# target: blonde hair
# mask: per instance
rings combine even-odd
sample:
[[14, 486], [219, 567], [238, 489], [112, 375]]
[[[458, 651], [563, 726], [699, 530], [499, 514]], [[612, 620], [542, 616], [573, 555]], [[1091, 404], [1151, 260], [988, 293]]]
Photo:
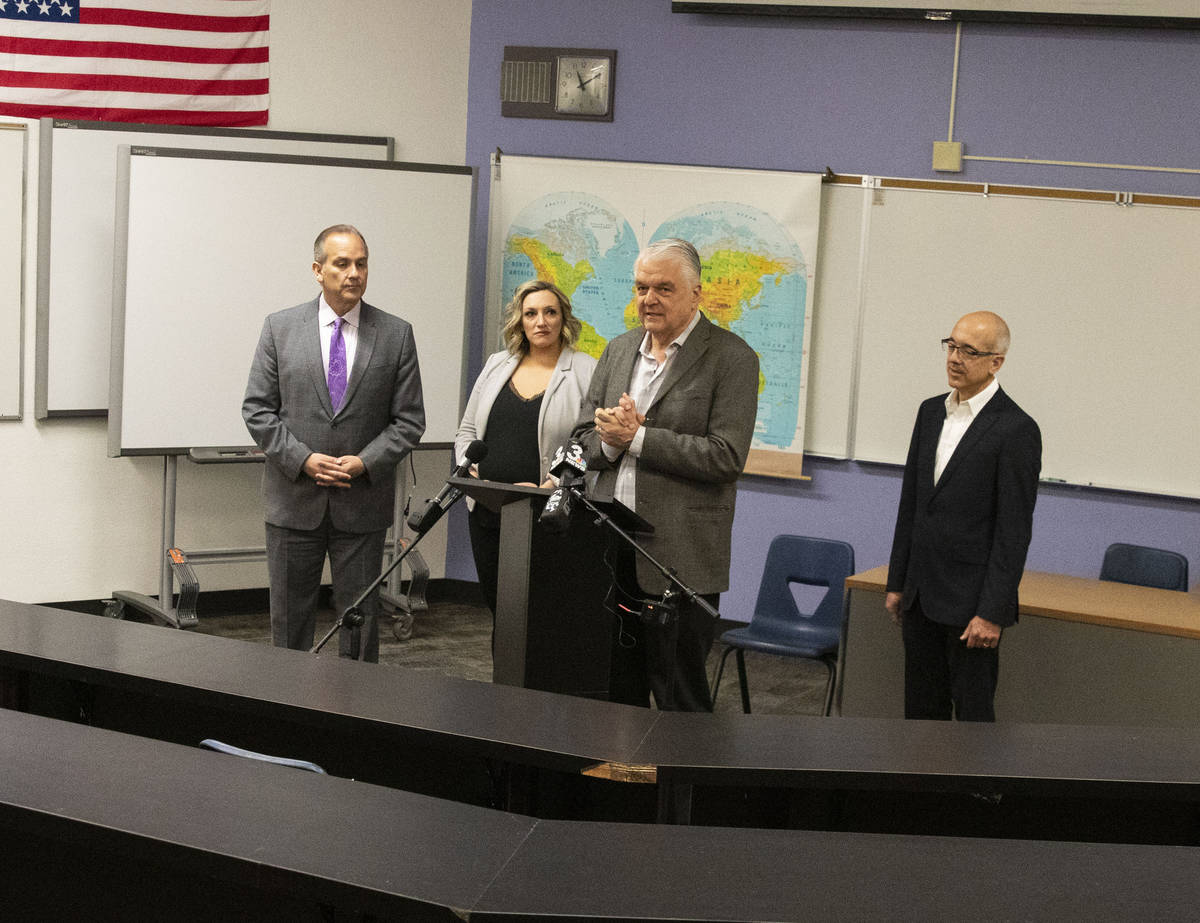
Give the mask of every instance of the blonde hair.
[[538, 279], [527, 282], [518, 287], [505, 310], [505, 318], [502, 330], [503, 340], [508, 351], [514, 355], [528, 353], [529, 344], [525, 334], [522, 319], [523, 302], [531, 294], [541, 291], [550, 291], [558, 301], [562, 320], [560, 338], [563, 346], [573, 346], [581, 332], [582, 324], [573, 314], [572, 306], [569, 297], [552, 283]]

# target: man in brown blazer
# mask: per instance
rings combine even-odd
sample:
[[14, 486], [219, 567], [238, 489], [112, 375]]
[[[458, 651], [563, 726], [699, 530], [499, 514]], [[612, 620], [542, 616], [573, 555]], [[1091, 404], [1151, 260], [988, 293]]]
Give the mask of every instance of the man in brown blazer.
[[[574, 436], [587, 448], [589, 468], [598, 474], [590, 488], [599, 496], [614, 496], [654, 526], [655, 532], [641, 541], [647, 550], [715, 608], [720, 593], [728, 588], [731, 536], [738, 480], [746, 462], [757, 412], [759, 364], [756, 354], [740, 337], [711, 323], [699, 310], [702, 292], [700, 258], [692, 244], [680, 239], [664, 239], [646, 246], [635, 264], [635, 289], [640, 326], [609, 342], [592, 377]], [[712, 711], [705, 664], [714, 636], [714, 618], [693, 602], [681, 601], [677, 617], [665, 623], [640, 618], [643, 601], [661, 596], [668, 583], [655, 568], [639, 556], [618, 569], [611, 700], [646, 706], [652, 693], [659, 709]]]

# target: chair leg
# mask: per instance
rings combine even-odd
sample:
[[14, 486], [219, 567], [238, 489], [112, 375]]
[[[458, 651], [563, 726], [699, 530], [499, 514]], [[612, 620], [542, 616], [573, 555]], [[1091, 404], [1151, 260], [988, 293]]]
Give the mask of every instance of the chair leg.
[[715, 704], [716, 699], [726, 661], [730, 653], [735, 650], [731, 645], [726, 647], [720, 660], [718, 669], [710, 694], [711, 701]]
[[746, 714], [750, 714], [751, 710], [747, 676], [743, 649], [737, 648], [736, 654], [743, 711]]
[[831, 715], [834, 694], [836, 683], [836, 659], [832, 657], [827, 657], [822, 659], [827, 668], [828, 674], [827, 687], [823, 715], [827, 717]]

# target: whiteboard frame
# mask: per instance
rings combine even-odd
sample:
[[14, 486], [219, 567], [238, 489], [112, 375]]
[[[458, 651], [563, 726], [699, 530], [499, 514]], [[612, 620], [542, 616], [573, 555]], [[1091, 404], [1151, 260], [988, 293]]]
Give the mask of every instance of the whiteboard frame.
[[[112, 266], [102, 260], [113, 248], [112, 225], [102, 228], [89, 222], [109, 222], [116, 209], [88, 213], [88, 202], [101, 206], [115, 193], [118, 149], [121, 145], [245, 150], [262, 148], [284, 154], [301, 145], [313, 156], [352, 157], [351, 151], [362, 148], [363, 159], [393, 160], [395, 148], [394, 138], [267, 130], [119, 123], [44, 118], [40, 121], [34, 403], [35, 418], [105, 416], [108, 408], [108, 370], [97, 367], [109, 354], [95, 344], [108, 342], [110, 335]], [[86, 169], [99, 171], [97, 188], [70, 160], [70, 156], [92, 155]], [[74, 261], [68, 280], [56, 275], [55, 260], [64, 263], [69, 254]], [[95, 146], [111, 152], [111, 161], [98, 162], [92, 150]], [[80, 376], [68, 381], [68, 374]]]
[[[267, 268], [298, 282], [280, 283], [274, 274], [265, 283], [257, 278], [267, 273], [255, 273], [255, 284], [271, 284], [269, 295], [246, 290], [252, 301], [245, 318], [232, 314], [245, 329], [235, 353], [220, 352], [218, 361], [232, 370], [213, 384], [231, 406], [228, 422], [222, 417], [222, 433], [229, 432], [230, 439], [148, 439], [142, 434], [158, 405], [143, 395], [156, 393], [147, 384], [158, 384], [162, 373], [144, 370], [150, 365], [144, 345], [131, 362], [129, 325], [153, 344], [168, 341], [161, 333], [148, 332], [155, 318], [162, 316], [156, 272], [168, 278], [208, 278], [209, 270], [237, 275], [239, 268], [222, 262], [226, 254], [187, 250], [188, 241], [181, 241], [186, 258], [161, 264], [152, 259], [130, 257], [145, 239], [170, 241], [169, 227], [154, 226], [153, 232], [137, 226], [144, 219], [130, 216], [140, 173], [151, 173], [163, 162], [203, 184], [208, 166], [244, 164], [247, 174], [262, 166], [296, 167], [287, 181], [326, 179], [315, 187], [334, 195], [352, 181], [349, 171], [385, 171], [405, 174], [451, 175], [469, 183], [459, 212], [449, 213], [462, 250], [446, 251], [452, 271], [444, 274], [423, 259], [409, 259], [409, 251], [369, 230], [383, 224], [396, 227], [395, 234], [410, 233], [409, 227], [389, 218], [395, 211], [358, 216], [350, 205], [318, 203], [323, 216], [329, 208], [361, 226], [375, 252], [367, 300], [413, 323], [425, 394], [427, 429], [421, 448], [442, 448], [452, 444], [463, 407], [467, 371], [468, 298], [478, 177], [473, 167], [367, 160], [124, 146], [117, 176], [119, 185], [110, 366], [109, 456], [178, 455], [192, 451], [251, 446], [240, 415], [241, 399], [259, 332], [267, 314], [306, 301], [320, 293], [307, 264], [311, 262], [311, 239], [323, 227], [338, 220], [315, 219], [312, 228], [286, 224], [300, 249], [294, 262], [281, 267], [267, 260]], [[185, 201], [166, 201], [165, 195], [156, 199], [170, 214], [170, 219], [189, 229], [204, 217], [188, 210]], [[445, 379], [442, 372], [451, 353], [458, 364], [457, 374], [439, 388], [429, 387], [435, 376]], [[243, 218], [232, 208], [206, 220], [223, 221], [231, 217], [236, 227]], [[254, 199], [253, 209], [275, 221], [278, 213]], [[446, 321], [448, 306], [460, 312], [458, 325]], [[445, 187], [439, 186], [438, 209], [445, 210]], [[410, 309], [412, 302], [419, 297], [425, 313]], [[444, 297], [433, 297], [440, 285], [447, 293]], [[287, 197], [306, 204], [312, 197]], [[220, 299], [201, 300], [205, 308]], [[130, 414], [130, 400], [139, 401]], [[203, 423], [193, 429], [209, 431]], [[378, 302], [370, 291], [381, 292]]]
[[5, 280], [5, 291], [0, 301], [0, 365], [3, 369], [3, 380], [0, 384], [0, 421], [20, 421], [23, 417], [24, 379], [24, 340], [26, 176], [28, 133], [26, 124], [2, 122], [0, 126], [0, 215], [4, 223], [0, 226], [0, 279]]

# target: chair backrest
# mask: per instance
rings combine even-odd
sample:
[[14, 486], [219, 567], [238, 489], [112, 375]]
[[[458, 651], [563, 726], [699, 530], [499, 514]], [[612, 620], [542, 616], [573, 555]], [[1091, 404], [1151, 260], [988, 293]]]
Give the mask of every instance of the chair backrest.
[[1164, 589], [1186, 591], [1188, 587], [1188, 562], [1185, 556], [1177, 552], [1144, 546], [1121, 543], [1113, 543], [1106, 549], [1099, 579]]
[[241, 748], [213, 739], [205, 739], [200, 742], [201, 747], [223, 753], [253, 760], [275, 764], [321, 774], [325, 774], [325, 770], [316, 764], [309, 761], [275, 756]]
[[[784, 534], [774, 537], [769, 548], [752, 619], [759, 625], [808, 619], [815, 624], [840, 626], [844, 611], [843, 602], [845, 580], [854, 573], [854, 551], [849, 544], [841, 541]], [[812, 612], [802, 612], [791, 589], [793, 583], [829, 588]]]

